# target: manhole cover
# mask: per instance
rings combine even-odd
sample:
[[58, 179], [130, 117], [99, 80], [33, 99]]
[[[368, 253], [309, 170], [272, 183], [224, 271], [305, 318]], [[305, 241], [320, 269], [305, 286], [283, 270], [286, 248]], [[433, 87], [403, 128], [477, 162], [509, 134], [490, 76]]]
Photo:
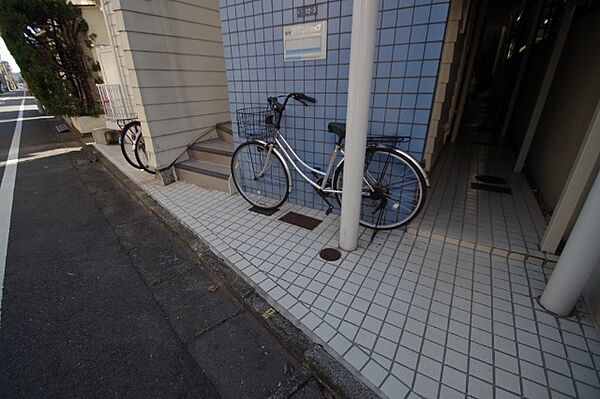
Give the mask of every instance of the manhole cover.
[[506, 184], [506, 180], [502, 178], [496, 176], [488, 175], [479, 175], [475, 176], [475, 179], [482, 182], [490, 184]]
[[334, 248], [325, 248], [320, 251], [320, 255], [322, 259], [329, 261], [335, 261], [341, 258], [341, 252], [338, 250]]

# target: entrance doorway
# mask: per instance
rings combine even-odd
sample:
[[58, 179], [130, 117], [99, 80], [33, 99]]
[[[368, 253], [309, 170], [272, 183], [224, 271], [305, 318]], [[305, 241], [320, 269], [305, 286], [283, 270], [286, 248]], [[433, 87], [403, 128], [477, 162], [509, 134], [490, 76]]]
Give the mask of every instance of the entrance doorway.
[[[473, 190], [488, 190], [506, 196], [514, 195], [515, 189], [511, 184], [515, 179], [524, 184], [536, 203], [534, 213], [543, 212], [542, 225], [535, 228], [537, 237], [529, 237], [528, 249], [535, 244], [536, 252], [558, 253], [578, 213], [578, 204], [558, 215], [553, 211], [559, 207], [564, 188], [573, 177], [571, 172], [587, 135], [600, 95], [600, 79], [595, 71], [600, 69], [600, 59], [596, 52], [585, 50], [586, 44], [600, 41], [600, 12], [597, 2], [578, 3], [558, 0], [513, 1], [462, 2], [460, 15], [455, 19], [464, 26], [455, 37], [447, 30], [444, 55], [450, 72], [447, 83], [438, 83], [437, 104], [441, 109], [439, 119], [430, 128], [427, 147], [431, 154], [429, 166], [433, 174], [442, 174], [448, 170], [448, 157], [457, 153], [472, 160], [467, 184], [467, 195]], [[539, 245], [547, 235], [545, 223], [556, 217], [564, 219], [558, 228], [550, 224], [553, 240], [549, 245]], [[585, 187], [594, 168], [590, 168], [576, 179], [583, 179], [577, 202], [585, 198]], [[506, 186], [476, 181], [479, 174], [497, 181], [507, 181]], [[562, 113], [567, 108], [571, 113]]]

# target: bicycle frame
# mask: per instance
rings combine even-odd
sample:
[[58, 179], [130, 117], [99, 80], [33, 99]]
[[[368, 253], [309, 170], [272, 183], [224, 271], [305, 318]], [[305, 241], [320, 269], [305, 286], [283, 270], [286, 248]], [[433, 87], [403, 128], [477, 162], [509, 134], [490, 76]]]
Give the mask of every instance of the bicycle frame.
[[[285, 159], [290, 162], [294, 169], [299, 173], [301, 177], [317, 190], [329, 194], [340, 194], [341, 191], [330, 188], [326, 188], [328, 182], [336, 165], [335, 161], [339, 152], [343, 155], [343, 149], [337, 143], [330, 158], [326, 172], [315, 168], [305, 163], [293, 149], [279, 130], [276, 130], [275, 135], [275, 144], [277, 145]], [[312, 179], [307, 176], [299, 167], [296, 162], [299, 162], [300, 164], [311, 172], [323, 177], [322, 185], [320, 185]]]
[[[296, 153], [277, 128], [275, 131], [275, 143], [266, 143], [269, 149], [267, 156], [269, 160], [273, 148], [277, 145], [285, 159], [292, 164], [295, 170], [299, 173], [301, 177], [318, 191], [328, 194], [341, 194], [342, 191], [330, 188], [326, 188], [327, 183], [332, 173], [342, 161], [340, 161], [336, 166], [335, 162], [338, 153], [344, 154], [342, 147], [336, 143], [328, 165], [327, 171], [324, 172], [305, 163]], [[321, 185], [309, 178], [298, 166], [294, 158], [303, 166], [312, 172], [323, 177], [323, 181]], [[260, 177], [270, 168], [270, 161], [263, 168], [255, 177]], [[363, 175], [363, 180], [368, 188], [373, 192], [373, 187]], [[285, 165], [286, 171], [289, 175], [289, 169], [286, 162]], [[289, 156], [288, 150], [295, 157]], [[289, 186], [291, 191], [293, 183]]]
[[[276, 116], [274, 126], [275, 130], [274, 135], [274, 143], [264, 143], [268, 148], [268, 160], [274, 147], [277, 146], [285, 160], [291, 163], [293, 167], [305, 181], [309, 183], [313, 188], [319, 192], [329, 194], [340, 194], [343, 192], [332, 188], [326, 188], [333, 171], [340, 165], [343, 159], [335, 165], [335, 163], [338, 153], [344, 154], [343, 148], [341, 147], [340, 142], [336, 142], [334, 150], [330, 158], [326, 172], [315, 168], [304, 162], [287, 141], [281, 133], [280, 126], [280, 121], [290, 96], [307, 105], [302, 99], [306, 99], [305, 95], [301, 93], [304, 98], [292, 97], [299, 94], [300, 93], [291, 93], [287, 95], [283, 105], [277, 102], [277, 97], [270, 97], [268, 100], [272, 110], [276, 112]], [[424, 176], [426, 184], [429, 188], [429, 180], [427, 175], [422, 166], [415, 160], [407, 154], [403, 154], [408, 157], [412, 166]], [[314, 174], [322, 176], [322, 181], [321, 185], [306, 175], [298, 166], [297, 162]], [[377, 182], [370, 175], [362, 177], [366, 186], [372, 193], [374, 190], [373, 185], [368, 181]], [[260, 177], [267, 171], [270, 165], [268, 161], [256, 177]], [[284, 166], [288, 175], [290, 175], [290, 171], [286, 161]], [[288, 190], [292, 191], [293, 182]], [[394, 147], [396, 151], [401, 152], [401, 151]], [[313, 98], [311, 102], [316, 102]]]

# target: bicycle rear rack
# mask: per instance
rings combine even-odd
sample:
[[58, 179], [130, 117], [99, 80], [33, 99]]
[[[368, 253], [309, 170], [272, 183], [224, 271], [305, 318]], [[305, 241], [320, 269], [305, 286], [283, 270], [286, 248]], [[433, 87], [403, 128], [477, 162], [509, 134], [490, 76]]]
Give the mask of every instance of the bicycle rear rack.
[[389, 147], [395, 147], [399, 143], [403, 143], [411, 140], [411, 136], [367, 136], [367, 145], [377, 145], [382, 144]]

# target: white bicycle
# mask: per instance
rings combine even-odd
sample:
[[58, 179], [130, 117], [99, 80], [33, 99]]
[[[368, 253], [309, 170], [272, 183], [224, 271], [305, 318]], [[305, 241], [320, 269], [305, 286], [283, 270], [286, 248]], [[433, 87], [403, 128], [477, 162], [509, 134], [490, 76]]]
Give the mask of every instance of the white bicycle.
[[119, 142], [122, 154], [127, 162], [136, 169], [142, 169], [148, 173], [155, 174], [156, 172], [149, 167], [147, 152], [144, 138], [142, 134], [141, 125], [140, 121], [136, 120], [132, 120], [125, 123], [118, 121], [120, 127], [123, 125], [119, 133]]
[[[243, 198], [255, 207], [267, 210], [277, 209], [287, 200], [292, 188], [292, 181], [289, 164], [313, 187], [329, 206], [327, 214], [334, 208], [327, 198], [334, 195], [341, 204], [344, 164], [342, 143], [345, 136], [346, 127], [344, 123], [329, 123], [328, 130], [337, 136], [334, 149], [325, 172], [306, 164], [293, 149], [281, 133], [281, 120], [289, 99], [293, 99], [305, 105], [316, 103], [315, 99], [302, 93], [291, 93], [286, 96], [268, 97], [268, 108], [242, 108], [237, 111], [238, 134], [248, 140], [235, 149], [231, 164], [233, 182]], [[378, 136], [369, 138], [367, 147], [363, 180], [361, 215], [360, 221], [363, 226], [379, 230], [397, 228], [407, 224], [416, 217], [423, 207], [429, 180], [423, 168], [414, 158], [396, 147], [397, 142], [408, 141], [410, 137], [396, 137]], [[313, 178], [304, 173], [300, 166], [309, 171]], [[339, 153], [343, 158], [336, 162]], [[284, 98], [284, 102], [280, 103], [279, 98]]]

